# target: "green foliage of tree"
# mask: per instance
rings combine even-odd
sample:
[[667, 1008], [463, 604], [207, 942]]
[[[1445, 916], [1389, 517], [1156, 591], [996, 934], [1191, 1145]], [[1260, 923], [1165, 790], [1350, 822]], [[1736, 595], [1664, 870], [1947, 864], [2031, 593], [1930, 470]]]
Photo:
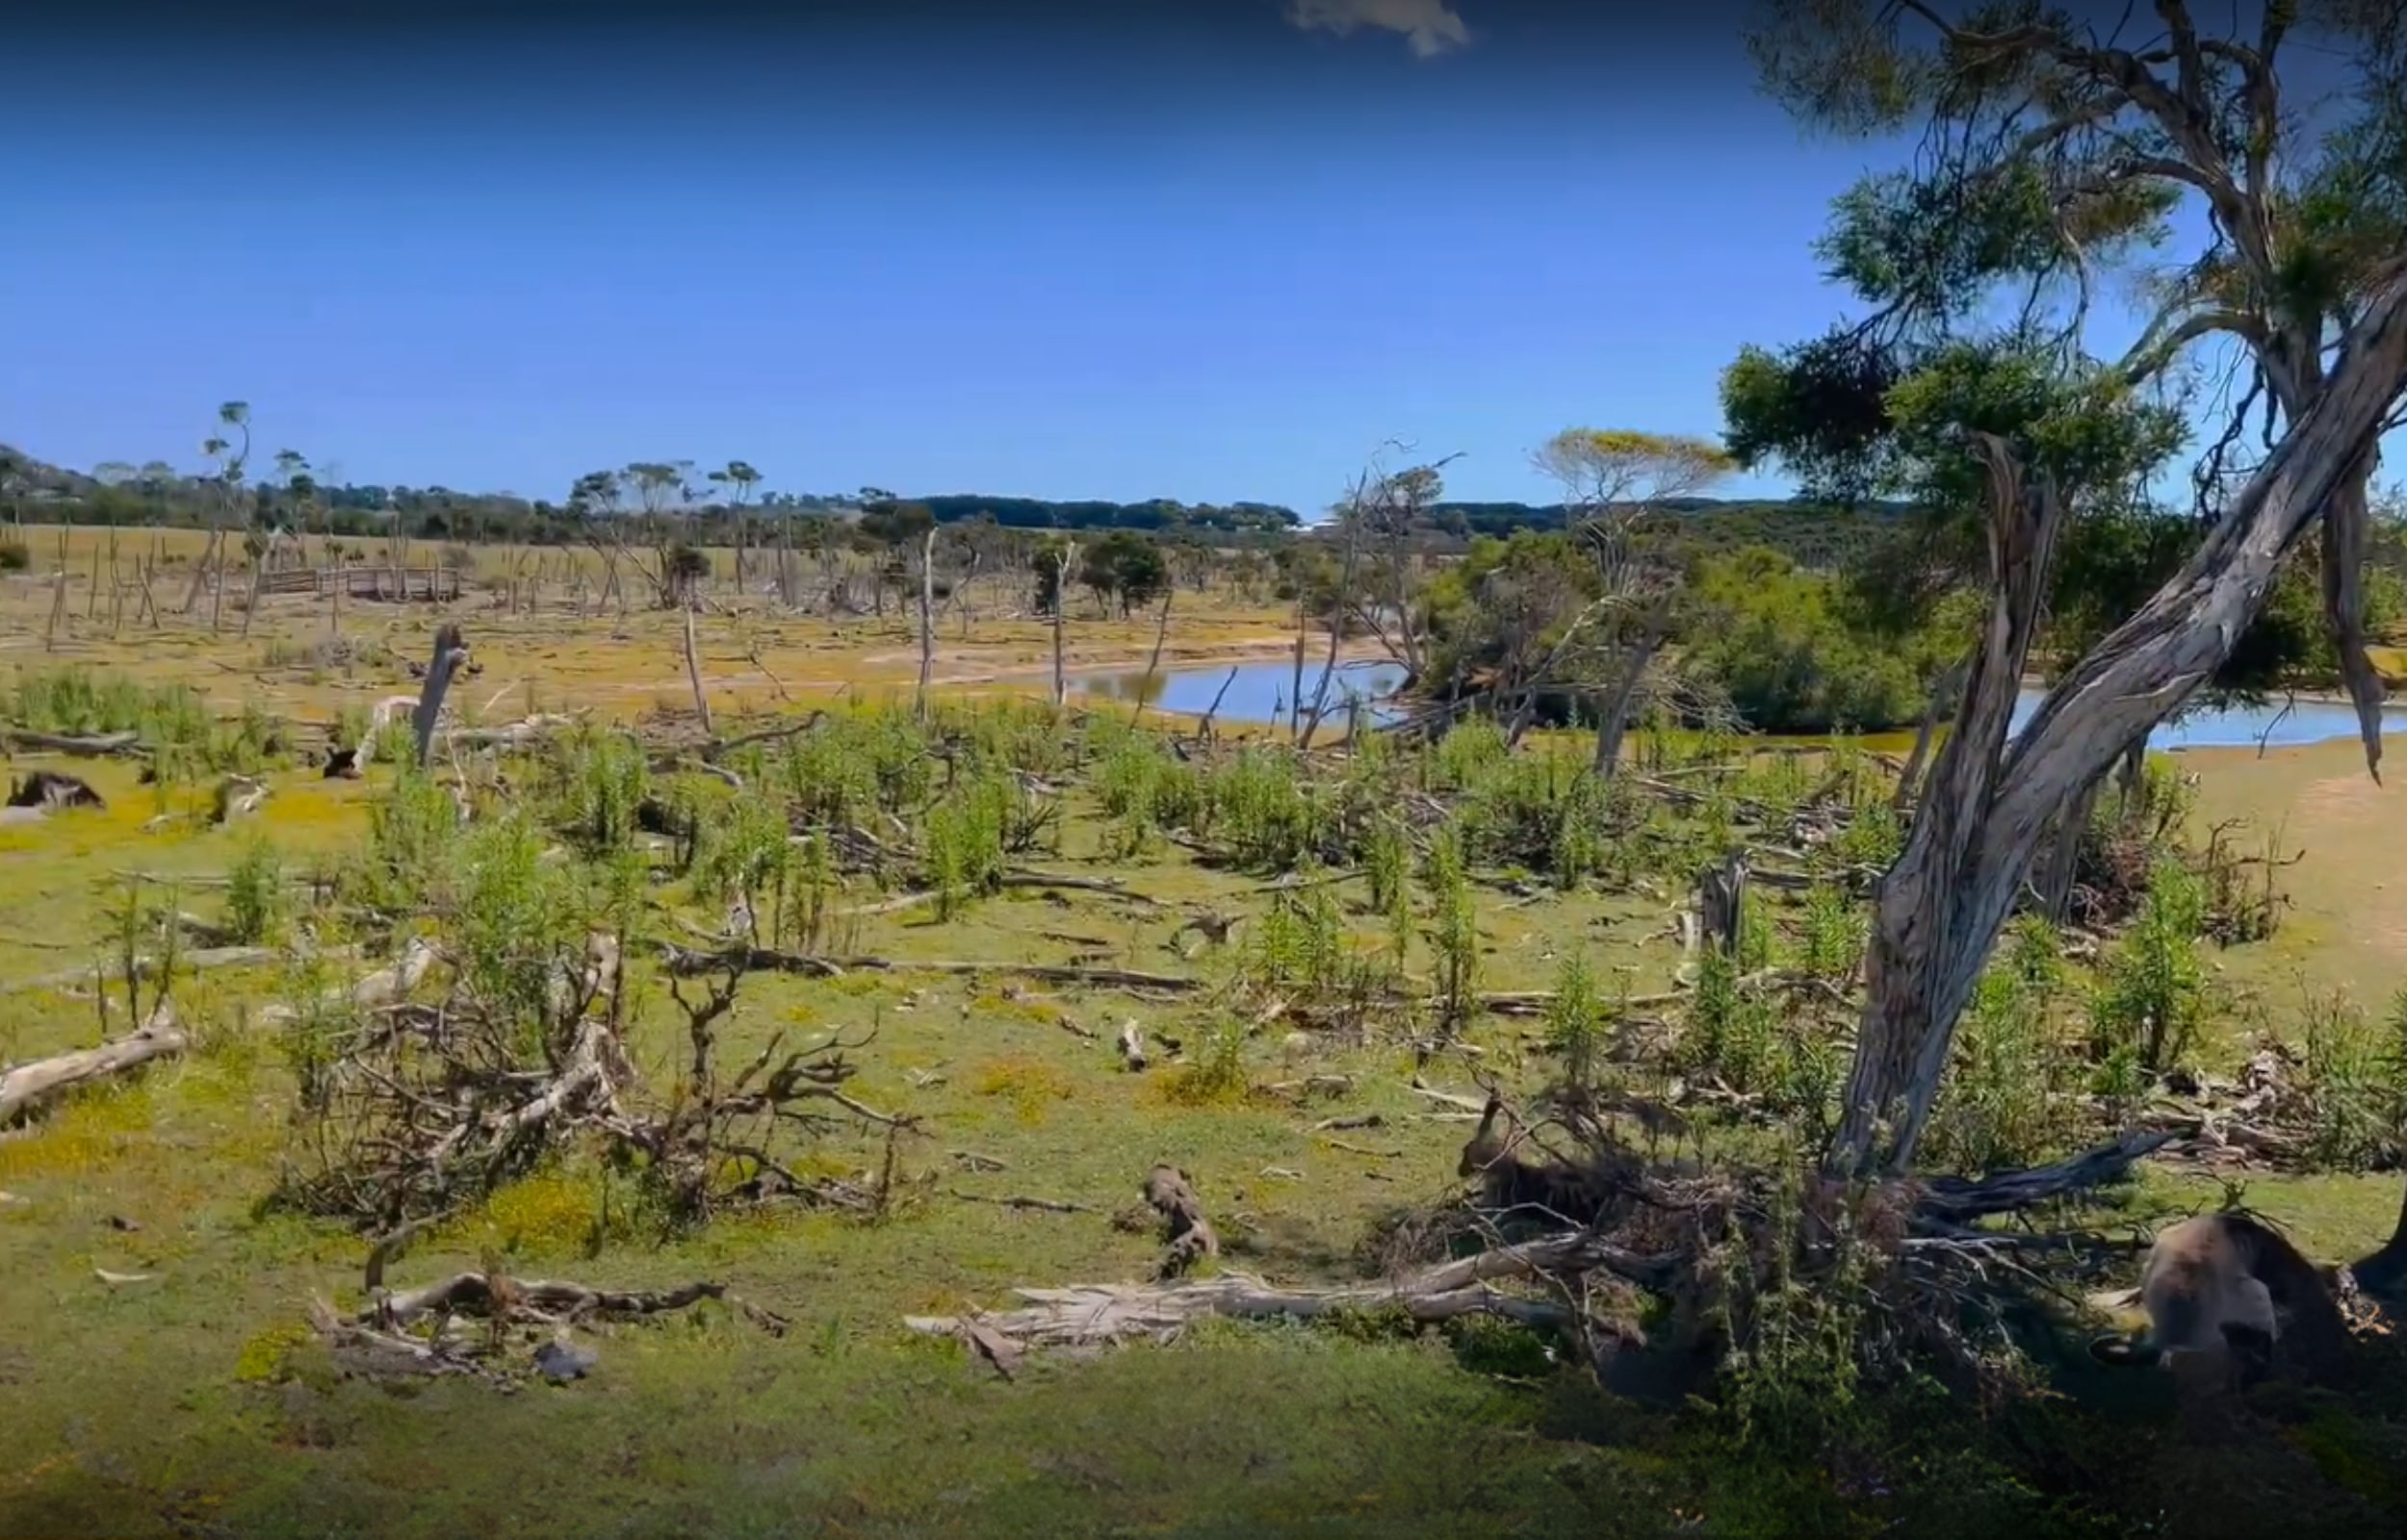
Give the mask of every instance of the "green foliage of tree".
[[1076, 579], [1124, 616], [1157, 600], [1171, 586], [1170, 565], [1156, 541], [1131, 530], [1115, 529], [1083, 548]]
[[1924, 679], [1953, 638], [1928, 629], [1901, 646], [1847, 625], [1833, 578], [1803, 572], [1779, 552], [1759, 548], [1702, 562], [1692, 577], [1692, 587], [1708, 620], [1695, 628], [1692, 644], [1680, 658], [1684, 673], [1722, 694], [1747, 726], [1766, 732], [1822, 733], [1844, 729], [1874, 731], [1909, 727], [1919, 718], [1926, 697]]
[[1521, 531], [1506, 539], [1484, 537], [1474, 541], [1462, 559], [1436, 572], [1423, 592], [1424, 626], [1431, 642], [1431, 674], [1439, 685], [1493, 680], [1516, 682], [1561, 640], [1565, 631], [1601, 590], [1596, 571], [1570, 536], [1558, 532]]

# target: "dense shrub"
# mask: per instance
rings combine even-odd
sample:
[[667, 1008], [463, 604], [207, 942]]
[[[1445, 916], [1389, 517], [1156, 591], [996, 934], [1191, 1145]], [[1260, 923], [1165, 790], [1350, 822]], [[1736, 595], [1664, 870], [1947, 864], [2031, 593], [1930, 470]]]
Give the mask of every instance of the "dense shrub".
[[1799, 570], [1777, 552], [1755, 548], [1702, 564], [1694, 578], [1709, 617], [1697, 625], [1682, 664], [1692, 679], [1720, 690], [1748, 728], [1767, 732], [1813, 733], [1847, 729], [1875, 731], [1917, 724], [1928, 695], [1924, 681], [1936, 645], [1914, 637], [1902, 644], [1868, 637], [1848, 628], [1837, 611], [1834, 580]]

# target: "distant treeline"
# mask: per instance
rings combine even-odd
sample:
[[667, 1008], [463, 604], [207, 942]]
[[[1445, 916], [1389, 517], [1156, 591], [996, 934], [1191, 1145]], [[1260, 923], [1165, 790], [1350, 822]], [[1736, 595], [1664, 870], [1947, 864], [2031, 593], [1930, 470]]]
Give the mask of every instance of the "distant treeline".
[[[239, 492], [246, 513], [259, 522], [348, 538], [375, 538], [398, 532], [414, 539], [568, 546], [589, 538], [597, 516], [558, 501], [445, 488], [286, 479], [248, 482]], [[943, 525], [988, 520], [1006, 528], [1075, 531], [1125, 529], [1230, 546], [1276, 544], [1307, 527], [1291, 507], [1254, 501], [1188, 504], [1163, 498], [1135, 502], [961, 494], [896, 499], [892, 495], [764, 493], [743, 509], [749, 543], [777, 539], [777, 528], [791, 520], [800, 543], [815, 543], [820, 532], [800, 533], [805, 521], [855, 521], [869, 501], [902, 500], [923, 506]], [[225, 504], [216, 480], [176, 474], [163, 465], [105, 467], [91, 475], [52, 467], [0, 446], [0, 506], [12, 520], [173, 527], [206, 526]], [[1683, 533], [1709, 548], [1770, 546], [1816, 568], [1843, 560], [1876, 526], [1902, 511], [1886, 504], [1845, 510], [1789, 500], [1692, 499], [1666, 505], [1695, 523]], [[1423, 540], [1430, 549], [1460, 552], [1475, 537], [1563, 528], [1566, 512], [1560, 504], [1452, 501], [1429, 507]], [[679, 496], [656, 509], [694, 544], [733, 544], [737, 515], [726, 500]], [[638, 517], [646, 512], [631, 496], [607, 517]]]

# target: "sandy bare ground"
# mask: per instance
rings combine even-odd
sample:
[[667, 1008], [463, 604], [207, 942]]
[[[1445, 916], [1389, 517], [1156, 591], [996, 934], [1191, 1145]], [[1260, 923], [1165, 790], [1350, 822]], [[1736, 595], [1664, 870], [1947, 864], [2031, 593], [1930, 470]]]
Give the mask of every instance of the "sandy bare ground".
[[[2210, 821], [2245, 816], [2252, 828], [2235, 835], [2253, 848], [2271, 830], [2285, 855], [2304, 851], [2304, 859], [2282, 874], [2293, 906], [2277, 948], [2316, 984], [2345, 986], [2367, 1005], [2379, 1005], [2407, 980], [2407, 815], [2400, 789], [2377, 783], [2368, 773], [2359, 744], [2346, 740], [2264, 752], [2244, 748], [2192, 751], [2179, 757], [2184, 768], [2198, 776], [2201, 816]], [[2387, 768], [2395, 783], [2400, 740], [2394, 737]]]

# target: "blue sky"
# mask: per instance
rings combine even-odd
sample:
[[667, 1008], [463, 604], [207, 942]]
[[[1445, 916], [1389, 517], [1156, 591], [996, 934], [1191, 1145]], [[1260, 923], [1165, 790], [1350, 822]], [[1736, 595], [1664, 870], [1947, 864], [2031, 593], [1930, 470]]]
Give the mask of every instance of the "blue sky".
[[[145, 36], [100, 56], [90, 34], [32, 37], [0, 116], [12, 237], [0, 245], [0, 440], [70, 466], [158, 457], [193, 469], [220, 399], [250, 400], [261, 455], [290, 446], [349, 479], [562, 495], [580, 472], [639, 459], [752, 460], [776, 489], [1277, 501], [1316, 511], [1385, 437], [1453, 453], [1453, 496], [1547, 500], [1528, 449], [1567, 424], [1718, 433], [1717, 376], [1743, 344], [1800, 340], [1841, 313], [1809, 249], [1832, 196], [1883, 154], [1862, 144], [1810, 143], [1754, 91], [1734, 27], [1649, 37], [1523, 0], [1344, 0], [1385, 26], [1301, 28], [1270, 0], [1061, 0], [1041, 17], [999, 9], [766, 26], [714, 9], [687, 23], [465, 28], [421, 7], [414, 30]], [[1730, 493], [1781, 493], [1779, 477], [1749, 477]]]

